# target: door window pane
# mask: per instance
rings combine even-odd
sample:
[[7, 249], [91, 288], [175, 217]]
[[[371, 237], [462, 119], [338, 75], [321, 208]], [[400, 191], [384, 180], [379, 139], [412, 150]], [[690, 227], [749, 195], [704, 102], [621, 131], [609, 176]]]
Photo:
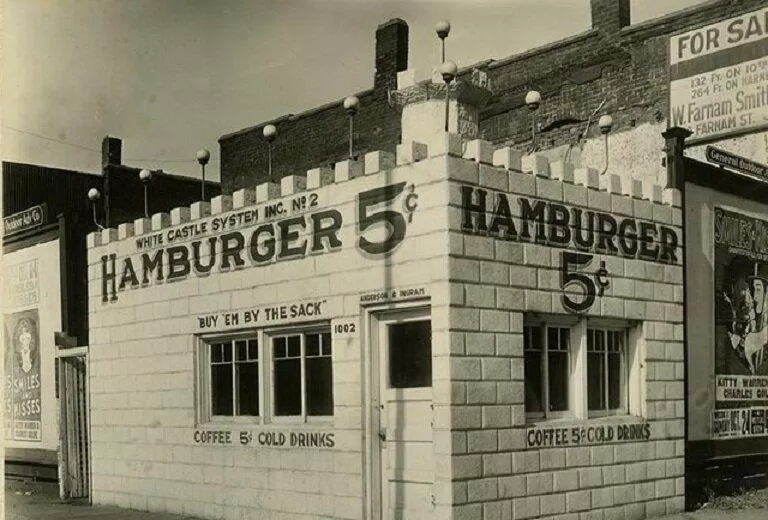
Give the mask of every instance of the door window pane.
[[388, 347], [389, 361], [389, 383], [392, 388], [430, 387], [432, 383], [431, 320], [423, 320], [389, 325], [389, 343]]

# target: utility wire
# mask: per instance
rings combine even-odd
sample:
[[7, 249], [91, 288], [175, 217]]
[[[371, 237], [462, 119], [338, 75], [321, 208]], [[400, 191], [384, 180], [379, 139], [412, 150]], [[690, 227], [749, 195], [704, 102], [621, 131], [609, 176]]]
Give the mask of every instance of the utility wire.
[[[8, 126], [3, 126], [4, 129], [11, 130], [16, 132], [34, 137], [56, 143], [80, 149], [101, 155], [101, 150], [99, 150], [57, 139], [31, 132]], [[124, 158], [123, 161], [140, 162], [171, 163], [196, 163], [197, 159], [164, 159], [142, 158]], [[215, 163], [219, 161], [211, 159], [211, 163]]]

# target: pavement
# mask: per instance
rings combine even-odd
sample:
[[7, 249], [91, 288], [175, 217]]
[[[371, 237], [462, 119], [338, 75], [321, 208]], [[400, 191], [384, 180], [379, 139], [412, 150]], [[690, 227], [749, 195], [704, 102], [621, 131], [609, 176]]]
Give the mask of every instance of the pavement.
[[[5, 497], [5, 520], [80, 520], [84, 519], [119, 520], [200, 520], [196, 517], [185, 516], [166, 513], [153, 513], [130, 510], [107, 506], [92, 506], [85, 504], [76, 504], [64, 503], [58, 499], [58, 486], [37, 484], [33, 485], [6, 481]], [[706, 509], [661, 517], [656, 520], [768, 520], [768, 509], [728, 510]]]
[[93, 520], [201, 520], [197, 517], [186, 516], [167, 513], [152, 513], [125, 509], [109, 506], [93, 506], [83, 503], [65, 503], [60, 500], [58, 494], [58, 485], [44, 484], [28, 484], [11, 481], [6, 481], [4, 500], [6, 520], [80, 520], [84, 519]]

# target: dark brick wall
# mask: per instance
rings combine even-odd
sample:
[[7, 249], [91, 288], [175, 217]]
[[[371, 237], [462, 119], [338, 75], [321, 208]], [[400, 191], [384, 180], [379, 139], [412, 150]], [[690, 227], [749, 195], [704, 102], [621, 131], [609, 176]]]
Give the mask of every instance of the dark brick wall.
[[[531, 115], [523, 103], [527, 91], [532, 89], [541, 91], [543, 101], [536, 117], [540, 126], [539, 145], [546, 147], [575, 143], [579, 134], [585, 130], [587, 117], [605, 100], [605, 104], [591, 124], [590, 137], [600, 133], [595, 123], [600, 114], [610, 113], [614, 121], [614, 132], [624, 131], [643, 123], [665, 120], [668, 110], [668, 41], [670, 35], [763, 7], [764, 0], [724, 0], [703, 5], [634, 26], [623, 27], [628, 7], [627, 0], [593, 0], [593, 29], [581, 35], [504, 60], [487, 64], [494, 94], [481, 113], [481, 136], [496, 143], [525, 148], [530, 144]], [[659, 149], [664, 144], [659, 135]]]
[[[525, 94], [532, 89], [542, 92], [542, 104], [537, 113], [540, 148], [574, 143], [586, 127], [587, 120], [604, 99], [605, 103], [593, 120], [589, 136], [599, 135], [595, 120], [602, 114], [611, 113], [615, 132], [627, 131], [637, 125], [665, 120], [668, 109], [668, 40], [670, 35], [763, 7], [764, 0], [715, 0], [675, 14], [630, 26], [629, 0], [591, 0], [592, 28], [582, 34], [502, 60], [484, 62], [476, 66], [488, 71], [494, 94], [480, 114], [480, 132], [483, 137], [499, 145], [509, 145], [523, 149], [530, 146], [531, 116], [524, 103]], [[275, 179], [290, 174], [304, 174], [306, 170], [341, 160], [347, 157], [347, 120], [340, 101], [300, 115], [275, 121], [279, 135], [274, 144], [273, 169]], [[377, 56], [374, 89], [361, 95], [361, 111], [356, 130], [356, 151], [393, 150], [399, 142], [400, 126], [399, 114], [387, 105], [386, 85], [394, 85], [397, 71], [407, 68], [407, 25], [396, 20], [380, 27], [377, 32]], [[220, 138], [222, 193], [256, 185], [266, 180], [267, 148], [262, 136], [263, 124]], [[659, 135], [659, 150], [664, 145]]]
[[[109, 218], [107, 223], [109, 227], [116, 227], [121, 223], [131, 222], [144, 216], [144, 187], [139, 178], [140, 169], [122, 165], [110, 164], [104, 167], [104, 186], [103, 193]], [[170, 174], [154, 171], [148, 189], [148, 207], [150, 215], [159, 212], [170, 212], [172, 208], [188, 206], [201, 200], [201, 179]], [[209, 201], [221, 192], [219, 183], [206, 180], [205, 200]]]
[[[138, 175], [139, 169], [111, 163], [105, 164], [103, 175], [97, 175], [22, 163], [2, 162], [3, 185], [3, 217], [45, 202], [48, 210], [45, 225], [58, 223], [63, 258], [61, 263], [62, 315], [61, 330], [78, 341], [79, 346], [88, 343], [88, 299], [86, 235], [96, 230], [93, 220], [91, 204], [87, 196], [89, 188], [98, 188], [103, 198], [97, 205], [97, 218], [102, 225], [108, 220], [111, 228], [143, 216], [143, 187]], [[149, 212], [167, 212], [176, 207], [187, 206], [200, 199], [200, 180], [192, 178], [156, 173], [151, 180]], [[110, 138], [104, 141], [105, 161], [120, 159], [120, 139]], [[29, 231], [3, 240], [4, 250], [13, 247], [15, 242], [33, 238], [37, 231]], [[221, 192], [217, 182], [206, 184], [206, 200]]]
[[[265, 124], [276, 125], [278, 135], [272, 146], [273, 180], [292, 174], [305, 174], [308, 169], [337, 162], [348, 157], [348, 118], [340, 100], [299, 115], [286, 117], [224, 136], [219, 140], [221, 155], [221, 192], [229, 194], [238, 189], [252, 187], [267, 180], [268, 164], [268, 148], [262, 134]], [[397, 72], [407, 69], [408, 55], [408, 25], [399, 18], [380, 25], [376, 32], [376, 49], [374, 87], [360, 94], [360, 111], [355, 120], [354, 154], [364, 153], [371, 150], [394, 150], [400, 139], [400, 114], [388, 105], [387, 89], [396, 89]]]

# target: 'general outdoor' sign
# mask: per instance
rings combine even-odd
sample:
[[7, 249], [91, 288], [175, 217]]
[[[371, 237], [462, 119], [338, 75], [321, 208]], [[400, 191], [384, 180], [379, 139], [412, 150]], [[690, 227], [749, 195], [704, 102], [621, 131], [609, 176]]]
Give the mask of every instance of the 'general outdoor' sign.
[[750, 160], [711, 146], [706, 146], [706, 158], [711, 162], [734, 169], [751, 177], [768, 183], [768, 166], [757, 163]]
[[22, 211], [3, 218], [3, 233], [6, 237], [41, 226], [45, 222], [46, 214], [46, 204], [37, 205]]

